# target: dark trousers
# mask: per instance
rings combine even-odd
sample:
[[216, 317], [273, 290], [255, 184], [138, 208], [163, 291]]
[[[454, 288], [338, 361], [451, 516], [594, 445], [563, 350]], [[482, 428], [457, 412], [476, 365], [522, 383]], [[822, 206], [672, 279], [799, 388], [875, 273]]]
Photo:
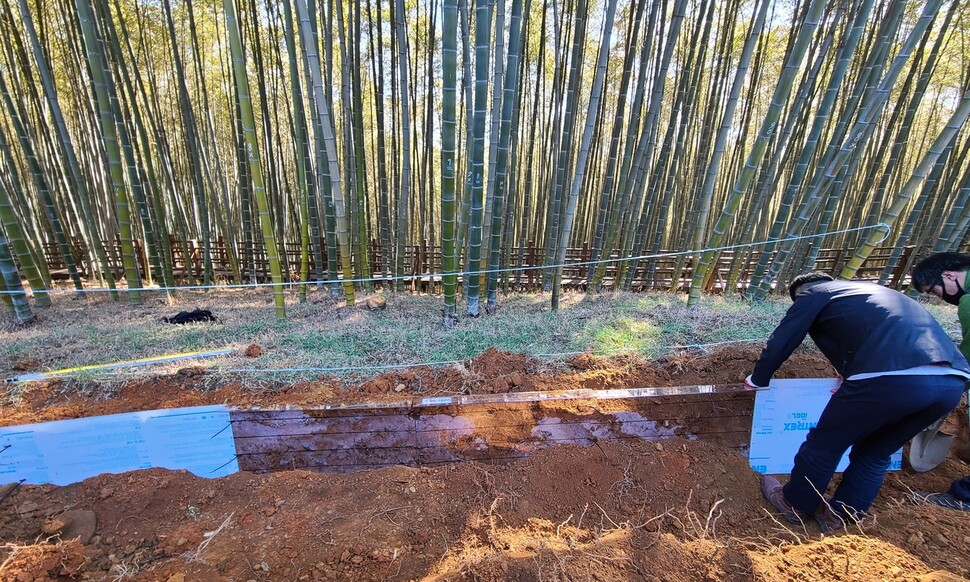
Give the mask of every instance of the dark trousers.
[[867, 511], [878, 493], [889, 467], [891, 455], [920, 431], [952, 410], [958, 403], [965, 389], [966, 380], [957, 376], [908, 376], [885, 376], [859, 381], [845, 381], [826, 406], [817, 424], [808, 434], [795, 457], [792, 474], [784, 489], [784, 497], [794, 508], [810, 514], [816, 510], [842, 456], [850, 446], [849, 464], [830, 502], [833, 509], [846, 515]]
[[964, 502], [970, 502], [970, 476], [968, 476], [953, 482], [949, 491], [950, 494], [957, 499]]

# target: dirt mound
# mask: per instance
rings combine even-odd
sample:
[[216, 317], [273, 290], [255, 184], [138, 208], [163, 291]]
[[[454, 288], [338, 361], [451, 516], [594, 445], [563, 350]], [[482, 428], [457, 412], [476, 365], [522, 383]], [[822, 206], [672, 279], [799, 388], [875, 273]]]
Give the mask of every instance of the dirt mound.
[[[918, 474], [909, 469], [891, 474], [873, 509], [873, 516], [839, 536], [821, 536], [816, 525], [794, 526], [778, 521], [758, 491], [758, 476], [736, 450], [713, 441], [676, 437], [654, 442], [631, 439], [596, 442], [588, 447], [558, 446], [533, 453], [530, 457], [505, 463], [466, 462], [418, 468], [396, 466], [338, 476], [299, 470], [262, 474], [242, 472], [212, 481], [181, 471], [154, 469], [96, 477], [65, 487], [24, 485], [0, 503], [0, 580], [130, 579], [175, 582], [190, 580], [673, 580], [958, 580], [970, 574], [970, 515], [911, 501], [911, 490], [941, 490], [970, 468], [954, 456], [930, 473]], [[483, 393], [498, 390], [635, 387], [739, 382], [749, 371], [760, 350], [753, 346], [707, 354], [682, 352], [660, 363], [579, 356], [558, 373], [543, 373], [539, 363], [520, 355], [491, 351], [459, 367], [401, 370], [355, 386], [332, 379], [256, 390], [235, 384], [210, 389], [188, 377], [128, 385], [108, 399], [86, 395], [57, 382], [30, 386], [19, 403], [0, 409], [3, 425], [133, 410], [215, 403], [262, 407], [403, 399], [416, 395]], [[87, 543], [60, 538], [57, 517], [88, 510], [96, 515], [96, 530]], [[828, 376], [832, 370], [823, 359], [806, 352], [792, 359], [782, 376]]]
[[754, 554], [753, 561], [755, 576], [769, 580], [913, 580], [931, 582], [950, 582], [964, 580], [961, 576], [929, 566], [923, 561], [891, 544], [881, 540], [857, 535], [848, 535], [840, 537], [827, 538], [815, 543], [782, 546], [775, 551]]

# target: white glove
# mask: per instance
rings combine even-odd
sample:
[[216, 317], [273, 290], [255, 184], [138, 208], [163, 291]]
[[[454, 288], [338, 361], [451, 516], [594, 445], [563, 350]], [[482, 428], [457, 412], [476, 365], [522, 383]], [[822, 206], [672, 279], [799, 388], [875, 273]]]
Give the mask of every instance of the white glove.
[[763, 389], [764, 387], [754, 384], [752, 380], [752, 376], [748, 375], [744, 380], [744, 385], [745, 383], [746, 388], [757, 390], [758, 389]]

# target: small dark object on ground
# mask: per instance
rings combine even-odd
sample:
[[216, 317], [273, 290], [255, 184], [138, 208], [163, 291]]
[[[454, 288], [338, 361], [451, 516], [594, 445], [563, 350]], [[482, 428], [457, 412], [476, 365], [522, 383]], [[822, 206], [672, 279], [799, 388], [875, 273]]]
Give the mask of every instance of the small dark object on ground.
[[184, 324], [194, 322], [217, 321], [217, 318], [209, 310], [197, 309], [190, 312], [182, 311], [171, 317], [163, 317], [162, 321], [173, 324]]
[[80, 538], [82, 544], [89, 544], [97, 529], [97, 519], [94, 511], [81, 509], [73, 509], [46, 520], [41, 530], [48, 535], [60, 535], [62, 539]]
[[196, 377], [204, 375], [206, 372], [206, 368], [199, 366], [192, 366], [188, 367], [182, 368], [176, 372], [176, 376], [183, 377]]
[[246, 348], [244, 355], [251, 358], [259, 357], [263, 352], [262, 348], [257, 344], [253, 343]]
[[32, 371], [40, 369], [40, 361], [36, 358], [23, 358], [18, 360], [12, 365], [12, 370], [17, 371]]

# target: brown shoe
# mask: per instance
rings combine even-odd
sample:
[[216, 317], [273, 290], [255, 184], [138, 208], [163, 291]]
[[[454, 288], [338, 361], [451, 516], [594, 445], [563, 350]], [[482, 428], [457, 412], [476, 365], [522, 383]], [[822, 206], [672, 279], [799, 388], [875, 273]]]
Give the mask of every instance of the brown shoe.
[[814, 517], [819, 526], [822, 533], [834, 533], [846, 529], [848, 525], [848, 520], [835, 512], [828, 504], [823, 502], [819, 506], [814, 513]]
[[779, 513], [789, 522], [795, 524], [799, 524], [803, 523], [793, 507], [784, 499], [783, 486], [776, 478], [767, 475], [763, 475], [760, 482], [762, 492], [764, 496]]

